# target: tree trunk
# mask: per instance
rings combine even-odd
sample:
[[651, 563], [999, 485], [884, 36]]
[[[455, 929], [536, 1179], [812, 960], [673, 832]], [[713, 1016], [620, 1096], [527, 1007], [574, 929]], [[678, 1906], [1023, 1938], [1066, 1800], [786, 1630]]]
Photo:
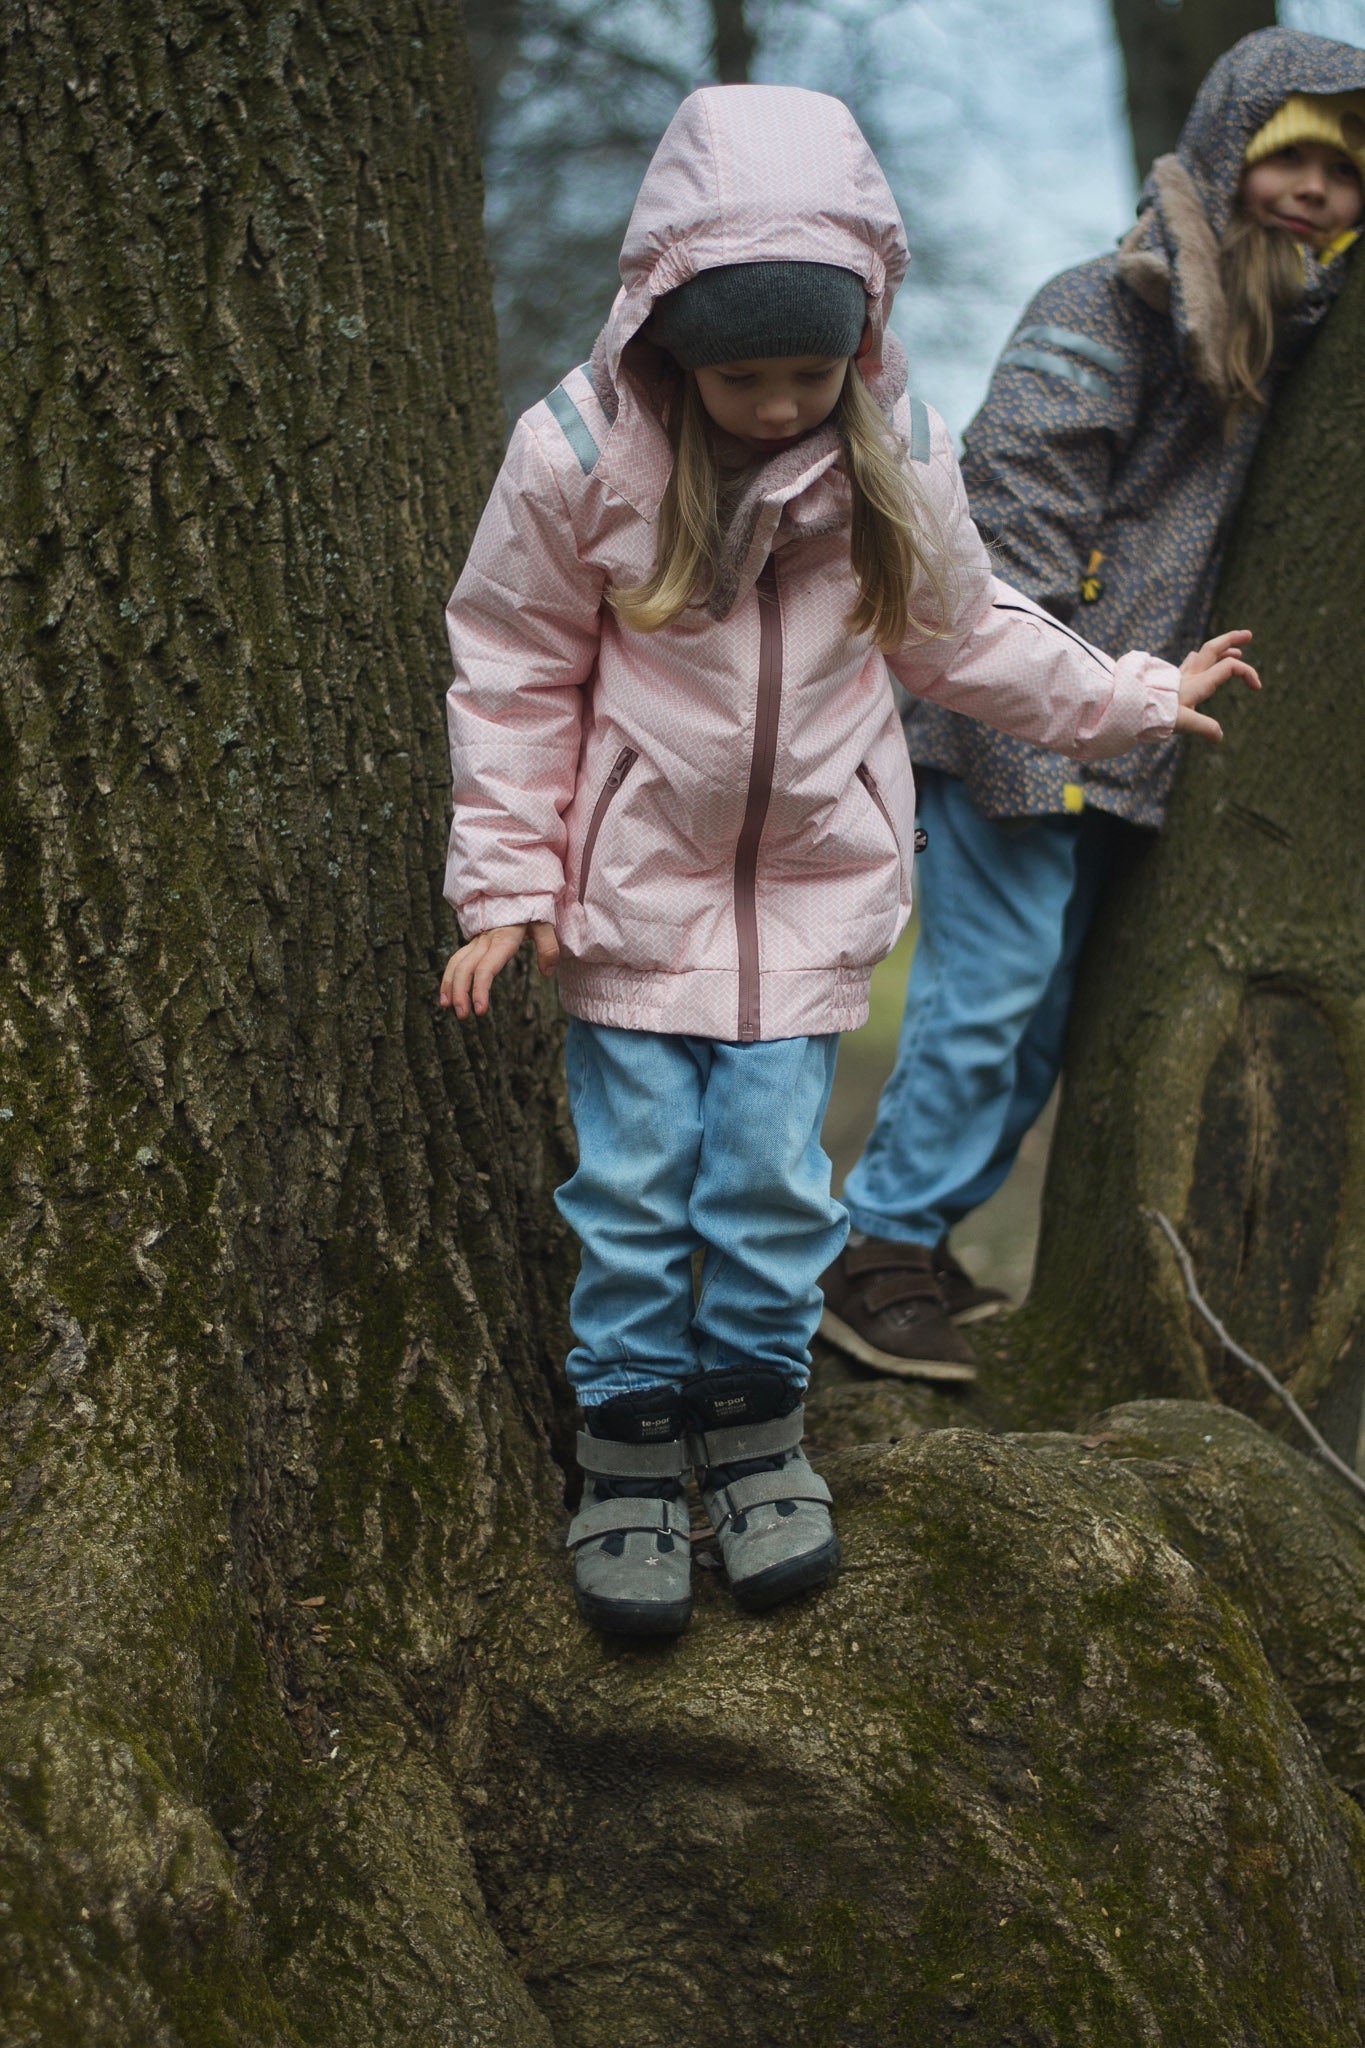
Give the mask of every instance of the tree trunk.
[[563, 1248], [548, 1199], [565, 1157], [552, 1006], [520, 976], [484, 1027], [464, 1032], [434, 1015], [435, 977], [452, 932], [438, 896], [447, 802], [439, 610], [495, 466], [502, 434], [466, 60], [454, 10], [417, 1], [65, 0], [10, 16], [5, 81], [7, 324], [0, 368], [4, 623], [0, 644], [0, 851], [7, 970], [0, 991], [0, 1181], [6, 1246], [0, 1572], [0, 2038], [6, 2043], [495, 2043], [517, 2048], [549, 2038], [485, 1920], [456, 1809], [450, 1739], [466, 1655], [521, 1522], [556, 1511], [546, 1362], [560, 1352]]
[[1144, 179], [1156, 156], [1173, 150], [1200, 83], [1218, 56], [1247, 33], [1275, 24], [1275, 0], [1110, 0], [1124, 61], [1128, 113], [1138, 179]]
[[523, 0], [470, 0], [464, 10], [470, 62], [481, 137], [486, 145], [501, 88], [518, 52], [518, 45], [526, 27]]
[[1295, 1431], [1276, 1400], [1226, 1354], [1189, 1307], [1169, 1248], [1142, 1211], [1164, 1211], [1190, 1247], [1203, 1291], [1235, 1339], [1279, 1374], [1343, 1458], [1360, 1459], [1365, 1346], [1365, 868], [1361, 827], [1365, 726], [1359, 715], [1360, 532], [1365, 519], [1365, 389], [1358, 371], [1365, 326], [1365, 267], [1357, 265], [1338, 306], [1276, 407], [1233, 540], [1213, 624], [1252, 625], [1265, 694], [1222, 693], [1223, 746], [1187, 750], [1165, 830], [1100, 921], [1074, 1016], [1068, 1076], [1045, 1196], [1043, 1232], [1033, 1298], [1011, 1335], [1017, 1357], [1032, 1360], [1035, 1404], [1055, 1414], [1136, 1391], [1185, 1393], [1242, 1406], [1274, 1430]]
[[728, 84], [749, 82], [758, 38], [747, 18], [747, 0], [709, 0], [713, 29], [712, 55], [716, 80]]

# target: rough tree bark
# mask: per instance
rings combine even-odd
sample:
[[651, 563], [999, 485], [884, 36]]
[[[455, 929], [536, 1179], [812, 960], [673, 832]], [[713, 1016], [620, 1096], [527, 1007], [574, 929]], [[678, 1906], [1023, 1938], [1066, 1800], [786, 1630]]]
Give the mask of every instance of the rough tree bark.
[[1276, 0], [1111, 0], [1111, 8], [1124, 59], [1127, 107], [1138, 180], [1144, 178], [1156, 156], [1172, 150], [1201, 81], [1217, 57], [1245, 34], [1275, 24]]
[[1141, 1210], [1162, 1209], [1189, 1244], [1205, 1295], [1237, 1341], [1276, 1370], [1347, 1461], [1360, 1459], [1365, 1359], [1365, 784], [1365, 724], [1359, 714], [1360, 533], [1365, 516], [1365, 388], [1358, 372], [1365, 324], [1365, 266], [1361, 265], [1275, 410], [1230, 550], [1214, 624], [1251, 624], [1266, 691], [1259, 700], [1225, 692], [1223, 747], [1187, 751], [1165, 831], [1110, 905], [1091, 949], [1075, 1018], [1032, 1301], [1011, 1334], [1016, 1360], [1031, 1359], [1038, 1407], [1065, 1418], [1088, 1403], [1144, 1391], [1224, 1399], [1293, 1438], [1285, 1411], [1215, 1343], [1187, 1305], [1173, 1257]]
[[486, 1031], [438, 1027], [433, 979], [450, 933], [438, 898], [446, 799], [439, 608], [497, 460], [501, 431], [475, 147], [458, 13], [438, 0], [68, 0], [7, 11], [3, 86], [5, 331], [0, 357], [3, 625], [0, 635], [0, 877], [6, 970], [0, 992], [0, 1193], [4, 1248], [0, 1625], [0, 2040], [23, 2043], [535, 2043], [549, 2038], [487, 1925], [458, 1818], [445, 1727], [507, 1528], [555, 1507], [544, 1361], [560, 1351], [560, 1277], [547, 1193], [561, 1167], [551, 1009], [522, 980]]

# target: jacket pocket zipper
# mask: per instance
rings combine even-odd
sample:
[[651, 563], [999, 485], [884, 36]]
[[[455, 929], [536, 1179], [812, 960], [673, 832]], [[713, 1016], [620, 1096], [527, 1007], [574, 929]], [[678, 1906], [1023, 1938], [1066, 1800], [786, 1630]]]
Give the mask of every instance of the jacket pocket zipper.
[[865, 764], [859, 764], [855, 772], [857, 778], [862, 784], [883, 818], [899, 851], [900, 842], [888, 808], [882, 797], [871, 771]]
[[625, 778], [638, 758], [638, 750], [624, 746], [617, 756], [592, 812], [582, 850], [577, 892], [580, 903], [585, 901], [591, 861], [598, 835], [609, 807]]
[[[855, 771], [856, 777], [860, 780], [885, 821], [899, 852], [900, 841], [889, 811], [869, 768], [861, 763]], [[916, 854], [922, 852], [927, 844], [927, 835], [920, 827], [915, 828], [912, 848]]]

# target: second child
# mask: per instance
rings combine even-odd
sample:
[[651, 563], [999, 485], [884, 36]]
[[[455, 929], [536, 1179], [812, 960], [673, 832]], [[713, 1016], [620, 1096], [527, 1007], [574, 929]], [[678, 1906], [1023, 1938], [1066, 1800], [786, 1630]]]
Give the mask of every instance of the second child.
[[[962, 469], [1000, 571], [1058, 618], [1112, 651], [1136, 642], [1174, 657], [1204, 631], [1226, 541], [1263, 425], [1288, 366], [1332, 307], [1358, 237], [1365, 166], [1365, 51], [1299, 31], [1273, 27], [1244, 37], [1208, 74], [1173, 154], [1157, 159], [1135, 224], [1118, 249], [1053, 278], [1025, 310], [966, 439]], [[1111, 865], [1131, 859], [1161, 823], [1178, 751], [1173, 743], [1082, 766], [923, 698], [909, 706], [905, 722], [930, 849], [920, 880], [920, 925], [895, 1070], [883, 1092], [873, 1132], [843, 1191], [855, 1232], [826, 1279], [825, 1335], [865, 1365], [894, 1375], [971, 1375], [973, 1353], [959, 1326], [995, 1310], [1004, 1296], [975, 1282], [949, 1252], [948, 1233], [999, 1188], [1057, 1081], [1082, 948]]]

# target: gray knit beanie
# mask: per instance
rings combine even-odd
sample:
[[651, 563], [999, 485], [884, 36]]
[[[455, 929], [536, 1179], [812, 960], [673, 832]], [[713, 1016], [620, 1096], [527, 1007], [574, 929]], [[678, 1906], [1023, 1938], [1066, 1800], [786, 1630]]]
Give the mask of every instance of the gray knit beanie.
[[868, 311], [865, 283], [848, 269], [822, 264], [781, 261], [729, 265], [706, 270], [657, 301], [641, 332], [689, 369], [733, 361], [808, 356], [850, 357], [858, 349]]

